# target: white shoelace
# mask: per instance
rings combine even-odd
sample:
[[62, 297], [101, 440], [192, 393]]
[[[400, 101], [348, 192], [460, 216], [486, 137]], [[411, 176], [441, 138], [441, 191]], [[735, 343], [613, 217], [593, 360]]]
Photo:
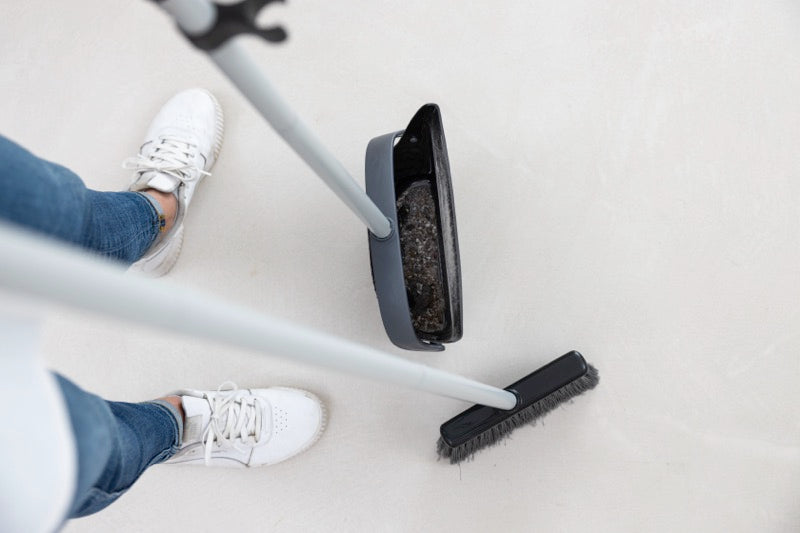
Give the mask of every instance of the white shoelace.
[[169, 135], [162, 135], [158, 137], [159, 143], [156, 147], [148, 156], [144, 156], [140, 153], [123, 161], [123, 168], [136, 171], [132, 182], [134, 183], [146, 172], [154, 171], [171, 176], [184, 183], [196, 180], [201, 176], [210, 176], [210, 173], [196, 166], [192, 162], [197, 145]]
[[[202, 439], [205, 451], [205, 463], [209, 463], [215, 442], [222, 448], [235, 448], [240, 451], [247, 452], [246, 448], [240, 445], [237, 440], [252, 447], [260, 442], [263, 424], [261, 399], [243, 390], [239, 390], [233, 382], [225, 382], [217, 390], [217, 394], [212, 398], [207, 398], [211, 406], [211, 414], [209, 423], [203, 434]], [[228, 385], [232, 387], [227, 390], [221, 390]]]

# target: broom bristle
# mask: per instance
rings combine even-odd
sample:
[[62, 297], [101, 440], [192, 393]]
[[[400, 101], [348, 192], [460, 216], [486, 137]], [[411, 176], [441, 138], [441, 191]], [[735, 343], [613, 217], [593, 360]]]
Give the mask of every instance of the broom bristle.
[[477, 451], [494, 445], [505, 438], [518, 427], [529, 424], [534, 424], [538, 420], [564, 403], [581, 394], [595, 387], [599, 382], [599, 375], [597, 369], [588, 364], [586, 373], [530, 405], [515, 412], [510, 412], [509, 416], [485, 431], [463, 443], [453, 447], [440, 438], [437, 444], [437, 452], [440, 457], [448, 459], [452, 465], [472, 458]]

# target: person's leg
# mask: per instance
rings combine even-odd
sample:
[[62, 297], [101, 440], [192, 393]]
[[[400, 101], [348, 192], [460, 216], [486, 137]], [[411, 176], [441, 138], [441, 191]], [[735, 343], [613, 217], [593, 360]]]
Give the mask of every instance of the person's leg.
[[69, 518], [75, 518], [92, 514], [108, 506], [126, 491], [149, 466], [165, 461], [180, 449], [183, 429], [182, 413], [172, 402], [161, 400], [143, 403], [110, 402], [83, 390], [62, 376], [56, 374], [70, 417], [78, 453], [78, 479]]
[[40, 159], [12, 141], [0, 136], [0, 218], [50, 236], [127, 263], [133, 263], [145, 253], [155, 240], [160, 230], [167, 229], [174, 219], [176, 200], [157, 191], [129, 192], [101, 192], [88, 189], [77, 175], [63, 166]]
[[0, 135], [0, 218], [75, 244], [131, 265], [134, 271], [151, 276], [165, 275], [176, 262], [183, 243], [183, 222], [197, 185], [209, 175], [221, 148], [223, 129], [222, 109], [214, 96], [204, 89], [190, 89], [173, 96], [161, 109], [152, 122], [137, 156], [125, 161], [124, 166], [135, 172], [128, 192], [100, 192], [87, 189], [79, 177], [65, 167], [41, 159]]
[[239, 390], [231, 383], [229, 389], [220, 388], [215, 391], [182, 390], [150, 402], [140, 403], [111, 402], [85, 391], [59, 374], [54, 374], [67, 407], [77, 448], [78, 479], [68, 518], [77, 518], [95, 513], [105, 508], [125, 493], [147, 468], [158, 463], [209, 465], [239, 468], [269, 465], [286, 460], [308, 449], [319, 439], [325, 428], [327, 417], [325, 407], [315, 395], [306, 391], [281, 387]]

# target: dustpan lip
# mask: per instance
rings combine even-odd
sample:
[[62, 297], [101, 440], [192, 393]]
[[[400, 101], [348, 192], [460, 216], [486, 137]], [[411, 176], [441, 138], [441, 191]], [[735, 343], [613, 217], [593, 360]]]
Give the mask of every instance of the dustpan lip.
[[402, 268], [402, 261], [395, 202], [395, 189], [393, 175], [393, 149], [395, 140], [404, 134], [402, 130], [374, 138], [367, 144], [365, 181], [367, 194], [390, 222], [392, 230], [388, 237], [380, 238], [369, 232], [369, 247], [373, 282], [379, 305], [381, 316], [386, 332], [393, 344], [404, 349], [423, 351], [441, 351], [445, 348], [441, 344], [420, 339], [417, 335], [411, 320]]

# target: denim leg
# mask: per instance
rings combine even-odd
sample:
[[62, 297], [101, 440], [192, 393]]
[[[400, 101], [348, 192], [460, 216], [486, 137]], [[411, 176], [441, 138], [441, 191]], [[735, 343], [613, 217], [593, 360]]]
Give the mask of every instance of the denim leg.
[[181, 440], [181, 424], [176, 411], [161, 403], [138, 403], [110, 402], [83, 390], [62, 376], [55, 374], [69, 412], [78, 452], [78, 480], [69, 518], [75, 518], [92, 514], [111, 504], [129, 488], [149, 466], [166, 460], [177, 451]]
[[145, 195], [133, 192], [100, 192], [87, 189], [81, 179], [67, 168], [41, 159], [4, 137], [0, 137], [0, 218], [129, 264], [139, 259], [156, 239], [162, 222], [157, 211]]
[[130, 265], [141, 258], [155, 241], [164, 220], [146, 196], [135, 192], [100, 192], [87, 189], [89, 209], [89, 219], [84, 231], [82, 246], [97, 252], [104, 256], [120, 260]]

